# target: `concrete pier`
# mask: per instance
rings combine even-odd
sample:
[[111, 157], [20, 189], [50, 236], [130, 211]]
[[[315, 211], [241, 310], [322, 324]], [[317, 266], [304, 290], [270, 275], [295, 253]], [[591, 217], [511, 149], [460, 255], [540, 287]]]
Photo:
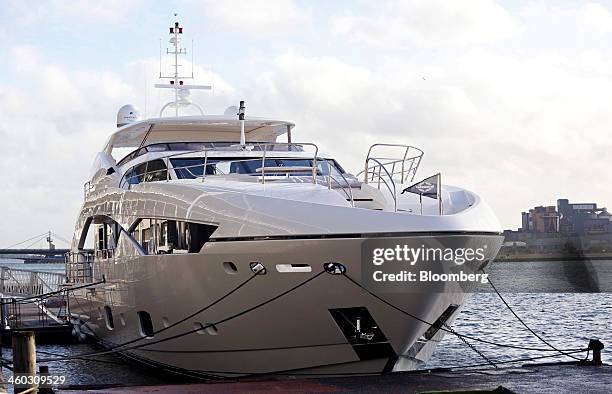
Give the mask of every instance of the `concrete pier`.
[[[287, 377], [216, 381], [194, 384], [151, 386], [113, 387], [97, 387], [102, 393], [240, 393], [267, 392], [318, 393], [341, 392], [367, 393], [371, 392], [386, 393], [394, 392], [413, 393], [448, 391], [477, 391], [502, 393], [500, 386], [511, 392], [582, 393], [586, 392], [601, 393], [608, 392], [612, 386], [612, 366], [581, 366], [574, 363], [565, 364], [534, 364], [513, 368], [472, 370], [468, 371], [426, 371], [398, 373], [376, 376], [359, 376], [316, 378], [291, 378]], [[74, 386], [59, 390], [64, 393], [74, 393], [89, 389], [95, 391], [96, 387]]]

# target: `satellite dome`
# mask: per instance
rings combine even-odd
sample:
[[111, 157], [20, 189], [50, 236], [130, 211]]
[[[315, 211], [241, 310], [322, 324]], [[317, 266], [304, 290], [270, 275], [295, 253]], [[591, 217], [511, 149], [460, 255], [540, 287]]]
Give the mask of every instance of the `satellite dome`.
[[227, 116], [236, 116], [238, 113], [239, 109], [236, 105], [228, 107], [224, 112], [224, 115]]
[[117, 117], [117, 126], [118, 128], [137, 121], [141, 120], [141, 116], [140, 112], [137, 108], [130, 104], [121, 107], [118, 112]]

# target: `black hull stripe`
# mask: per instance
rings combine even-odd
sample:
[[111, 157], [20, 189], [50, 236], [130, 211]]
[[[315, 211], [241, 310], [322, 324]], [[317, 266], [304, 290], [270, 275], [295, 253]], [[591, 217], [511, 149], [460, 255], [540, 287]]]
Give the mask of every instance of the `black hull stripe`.
[[325, 239], [350, 239], [373, 238], [415, 237], [432, 236], [503, 236], [503, 234], [498, 232], [474, 231], [440, 231], [438, 232], [402, 232], [380, 233], [324, 234], [281, 235], [261, 236], [229, 237], [222, 237], [210, 238], [208, 242], [228, 242], [251, 241], [286, 240], [302, 240]]

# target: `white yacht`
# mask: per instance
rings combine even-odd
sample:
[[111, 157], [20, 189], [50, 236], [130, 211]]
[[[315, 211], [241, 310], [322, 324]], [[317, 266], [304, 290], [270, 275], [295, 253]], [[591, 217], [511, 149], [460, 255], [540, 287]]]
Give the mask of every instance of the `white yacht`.
[[[373, 373], [413, 369], [428, 359], [445, 332], [439, 328], [451, 323], [474, 286], [423, 285], [418, 291], [396, 292], [375, 295], [357, 284], [366, 282], [364, 264], [370, 257], [363, 254], [371, 242], [392, 242], [419, 248], [483, 248], [482, 260], [464, 263], [476, 271], [494, 258], [502, 242], [500, 225], [489, 207], [475, 193], [456, 187], [438, 184], [437, 198], [425, 198], [413, 193], [400, 193], [413, 183], [424, 152], [412, 146], [376, 144], [365, 154], [362, 174], [353, 175], [312, 143], [294, 142], [299, 135], [293, 122], [245, 116], [244, 106], [229, 108], [224, 115], [179, 116], [179, 109], [189, 105], [188, 89], [206, 87], [184, 84], [177, 68], [166, 87], [174, 90], [175, 99], [163, 108], [159, 118], [140, 120], [136, 109], [128, 105], [119, 112], [118, 125], [94, 163], [91, 179], [85, 185], [85, 199], [76, 224], [72, 249], [66, 264], [69, 283], [88, 286], [70, 292], [70, 308], [76, 334], [90, 336], [105, 346], [142, 362], [182, 374], [217, 377], [278, 373], [299, 375]], [[170, 30], [172, 53], [178, 59], [182, 29], [177, 22]], [[88, 235], [93, 238], [94, 250], [88, 250]], [[171, 116], [162, 116], [165, 110], [173, 110]]]

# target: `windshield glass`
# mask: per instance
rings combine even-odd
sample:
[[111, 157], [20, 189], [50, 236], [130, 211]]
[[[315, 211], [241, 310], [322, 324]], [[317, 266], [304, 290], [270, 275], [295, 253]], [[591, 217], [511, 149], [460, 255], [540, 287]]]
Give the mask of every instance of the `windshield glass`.
[[[206, 165], [206, 175], [242, 174], [261, 175], [262, 159], [258, 158], [254, 159], [230, 159], [208, 159]], [[176, 158], [170, 160], [178, 179], [190, 179], [201, 177], [203, 173], [204, 162], [204, 158]], [[291, 171], [291, 175], [302, 176], [311, 176], [313, 172], [309, 169], [313, 166], [313, 159], [273, 158], [267, 158], [264, 163], [266, 168], [291, 167], [304, 167], [304, 171]], [[333, 159], [317, 159], [317, 175], [328, 175], [330, 165], [333, 173], [344, 173], [344, 171]], [[275, 174], [266, 173], [266, 176], [273, 175], [286, 176], [286, 173], [276, 171]]]

